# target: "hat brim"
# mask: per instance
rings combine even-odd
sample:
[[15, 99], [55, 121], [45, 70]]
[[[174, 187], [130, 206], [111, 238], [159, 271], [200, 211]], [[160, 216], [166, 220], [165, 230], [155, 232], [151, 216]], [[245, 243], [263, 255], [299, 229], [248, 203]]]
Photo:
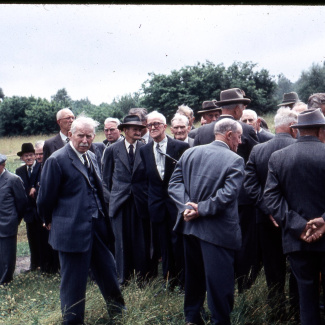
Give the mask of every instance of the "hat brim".
[[126, 122], [128, 123], [123, 123], [118, 126], [118, 129], [122, 131], [124, 127], [135, 126], [142, 128], [146, 128], [147, 127], [140, 122], [136, 123], [137, 122]]
[[325, 121], [324, 123], [310, 124], [297, 124], [299, 123], [289, 126], [292, 128], [309, 128], [320, 127], [325, 126]]
[[222, 111], [222, 110], [219, 106], [218, 108], [214, 108], [206, 110], [202, 110], [197, 112], [199, 114], [209, 112]]
[[238, 104], [248, 104], [252, 101], [248, 98], [244, 98], [242, 99], [233, 99], [218, 101], [217, 100], [216, 105], [221, 106], [225, 105]]
[[287, 102], [276, 105], [279, 106], [284, 106], [292, 104], [293, 104], [297, 103], [294, 101], [292, 102]]
[[16, 154], [21, 157], [24, 153], [30, 153], [31, 152], [35, 154], [35, 150], [31, 151], [21, 151]]

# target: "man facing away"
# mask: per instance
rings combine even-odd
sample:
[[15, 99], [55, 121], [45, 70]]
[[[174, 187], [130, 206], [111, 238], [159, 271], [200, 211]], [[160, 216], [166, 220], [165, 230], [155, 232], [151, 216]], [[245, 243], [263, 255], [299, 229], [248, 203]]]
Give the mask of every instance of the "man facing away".
[[201, 313], [207, 290], [208, 305], [212, 315], [212, 324], [230, 324], [230, 313], [233, 307], [234, 299], [234, 251], [240, 248], [241, 238], [237, 206], [237, 198], [242, 184], [244, 173], [244, 160], [236, 154], [237, 148], [241, 141], [242, 126], [236, 121], [227, 118], [215, 123], [215, 141], [208, 145], [191, 148], [184, 153], [177, 165], [171, 178], [168, 192], [178, 207], [178, 216], [175, 231], [183, 234], [185, 257], [185, 292], [184, 311], [187, 324], [204, 324]]
[[22, 218], [25, 207], [27, 203], [27, 198], [23, 184], [23, 183], [19, 176], [9, 172], [5, 168], [7, 157], [0, 153], [0, 285], [10, 282], [13, 278], [16, 262], [17, 235], [18, 231], [18, 226]]
[[140, 155], [140, 148], [145, 145], [140, 141], [141, 137], [141, 132], [144, 126], [137, 115], [129, 115], [124, 118], [123, 123], [119, 125], [119, 128], [124, 131], [125, 139], [106, 149], [103, 156], [102, 165], [104, 196], [108, 209], [115, 237], [115, 256], [120, 284], [124, 284], [135, 273], [139, 280], [144, 280], [149, 271], [150, 263], [150, 221], [148, 209], [148, 191], [147, 178], [143, 164]]
[[123, 308], [124, 304], [117, 278], [115, 261], [108, 247], [114, 238], [109, 222], [103, 194], [101, 177], [96, 157], [89, 149], [95, 137], [95, 128], [99, 124], [89, 117], [80, 117], [74, 121], [68, 134], [70, 139], [69, 144], [55, 152], [47, 160], [43, 168], [37, 204], [40, 215], [44, 220], [45, 224], [50, 231], [49, 242], [53, 248], [59, 252], [59, 256], [61, 268], [61, 284], [60, 288], [61, 308], [65, 324], [84, 324], [85, 297], [88, 273], [90, 269], [108, 306], [115, 305], [118, 309]]

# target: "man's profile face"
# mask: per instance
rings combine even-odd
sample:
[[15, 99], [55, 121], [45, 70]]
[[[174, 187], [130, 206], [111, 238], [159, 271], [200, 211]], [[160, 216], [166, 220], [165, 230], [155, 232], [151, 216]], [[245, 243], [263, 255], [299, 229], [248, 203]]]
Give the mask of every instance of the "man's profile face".
[[94, 129], [91, 127], [87, 125], [81, 125], [76, 127], [74, 134], [73, 135], [70, 131], [69, 133], [69, 137], [74, 147], [78, 152], [82, 154], [86, 152], [90, 147], [95, 137]]
[[2, 173], [5, 167], [5, 162], [2, 164], [0, 164], [0, 175]]
[[159, 142], [163, 140], [165, 137], [165, 131], [167, 127], [167, 125], [158, 117], [152, 117], [147, 119], [147, 125], [151, 136], [155, 142]]
[[23, 160], [26, 164], [28, 166], [32, 166], [35, 160], [35, 153], [31, 152], [27, 152], [29, 153], [23, 153], [22, 157], [21, 155], [21, 160]]
[[141, 132], [143, 128], [135, 126], [131, 126], [124, 128], [124, 132], [126, 140], [130, 143], [132, 139], [132, 142], [141, 139]]
[[121, 131], [117, 128], [117, 124], [114, 122], [109, 122], [104, 125], [104, 132], [107, 140], [112, 143], [116, 142], [120, 136]]
[[244, 110], [242, 115], [241, 120], [242, 122], [252, 126], [256, 132], [257, 130], [257, 120], [253, 114]]
[[237, 152], [238, 148], [238, 145], [242, 143], [241, 142], [242, 128], [238, 128], [240, 129], [236, 132], [231, 132], [229, 142], [228, 144], [230, 148], [233, 152]]
[[61, 133], [66, 133], [71, 130], [71, 125], [75, 118], [74, 114], [70, 111], [62, 111], [59, 120], [57, 121], [60, 127], [60, 130], [63, 132]]
[[206, 120], [206, 124], [209, 124], [215, 121], [219, 118], [221, 114], [220, 111], [215, 111], [213, 112], [207, 112], [202, 115], [205, 120]]
[[175, 139], [182, 141], [184, 141], [187, 137], [190, 130], [190, 126], [186, 126], [186, 124], [180, 120], [176, 120], [172, 122], [171, 131], [174, 136]]
[[43, 161], [43, 147], [41, 148], [35, 148], [35, 154], [37, 162], [42, 163]]

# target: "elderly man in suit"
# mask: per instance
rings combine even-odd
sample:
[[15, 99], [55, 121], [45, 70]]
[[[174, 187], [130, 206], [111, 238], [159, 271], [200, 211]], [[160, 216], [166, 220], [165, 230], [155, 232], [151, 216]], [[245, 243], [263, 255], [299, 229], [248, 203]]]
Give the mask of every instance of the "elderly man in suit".
[[88, 273], [90, 269], [108, 306], [112, 304], [119, 308], [123, 308], [124, 303], [118, 283], [115, 262], [113, 256], [108, 247], [114, 236], [111, 230], [103, 194], [102, 185], [99, 168], [94, 154], [89, 149], [95, 137], [95, 128], [99, 124], [92, 119], [82, 116], [74, 121], [69, 132], [70, 143], [52, 154], [47, 160], [43, 168], [37, 204], [40, 215], [44, 218], [45, 225], [50, 229], [49, 241], [52, 247], [59, 252], [59, 256], [61, 268], [61, 284], [60, 288], [61, 308], [64, 319], [64, 324], [84, 324], [85, 297]]
[[107, 147], [110, 146], [110, 145], [123, 140], [125, 138], [124, 137], [121, 133], [120, 129], [117, 127], [120, 125], [120, 121], [116, 118], [114, 118], [108, 117], [104, 122], [104, 131], [106, 139], [103, 142]]
[[314, 93], [308, 98], [307, 107], [309, 109], [311, 109], [320, 108], [324, 116], [325, 114], [325, 93]]
[[[321, 237], [316, 241], [308, 242], [308, 227], [308, 221], [315, 218], [320, 218], [324, 223], [325, 213], [325, 203], [324, 199], [325, 183], [325, 168], [324, 164], [325, 156], [325, 119], [319, 108], [315, 110], [306, 110], [298, 115], [298, 123], [290, 127], [299, 129], [300, 135], [297, 142], [273, 153], [269, 161], [269, 168], [264, 195], [265, 204], [268, 210], [282, 230], [283, 250], [288, 256], [292, 270], [297, 280], [299, 293], [301, 325], [321, 325], [319, 306], [319, 274], [325, 262], [325, 238]], [[309, 230], [313, 232], [314, 228]]]
[[[275, 319], [285, 318], [285, 292], [286, 268], [286, 257], [283, 253], [282, 244], [281, 230], [265, 205], [264, 194], [264, 189], [268, 172], [268, 164], [270, 156], [276, 151], [295, 143], [295, 139], [297, 134], [296, 130], [290, 127], [297, 122], [297, 113], [289, 108], [285, 107], [279, 109], [274, 118], [274, 122], [276, 134], [274, 138], [265, 143], [256, 145], [252, 150], [248, 161], [245, 168], [245, 178], [244, 183], [248, 196], [254, 201], [257, 211], [256, 221], [257, 225], [258, 241], [261, 251], [265, 274], [268, 287], [268, 303], [272, 308]], [[291, 273], [290, 278], [291, 303], [293, 309], [298, 307], [293, 305], [297, 303], [297, 294], [293, 292], [293, 285], [295, 281]]]
[[145, 167], [149, 185], [148, 192], [148, 202], [149, 212], [152, 224], [153, 242], [154, 248], [153, 259], [158, 261], [157, 250], [158, 240], [162, 259], [163, 275], [166, 280], [174, 280], [171, 286], [178, 285], [183, 286], [183, 278], [184, 256], [182, 240], [173, 230], [176, 221], [177, 211], [175, 204], [168, 194], [168, 184], [176, 163], [184, 151], [189, 148], [188, 144], [171, 138], [166, 135], [166, 118], [160, 113], [154, 111], [147, 115], [147, 127], [154, 141], [140, 148], [140, 154]]
[[59, 134], [45, 141], [43, 149], [43, 165], [47, 159], [52, 153], [61, 148], [66, 144], [69, 142], [68, 133], [70, 131], [71, 125], [75, 118], [74, 114], [73, 113], [69, 108], [64, 108], [58, 111], [56, 116], [57, 122], [60, 128], [60, 130]]
[[294, 106], [294, 105], [300, 102], [298, 95], [296, 92], [292, 92], [288, 93], [284, 93], [283, 96], [282, 102], [279, 104], [277, 105], [280, 107], [289, 107], [291, 110]]
[[23, 215], [26, 225], [27, 235], [30, 251], [30, 271], [35, 271], [39, 267], [41, 267], [41, 254], [42, 238], [41, 234], [42, 230], [42, 224], [37, 214], [36, 202], [38, 185], [40, 178], [41, 168], [41, 164], [36, 161], [35, 150], [32, 143], [23, 143], [21, 151], [17, 153], [17, 154], [25, 164], [22, 166], [16, 169], [16, 173], [23, 181], [27, 197], [28, 197], [28, 205], [27, 205]]
[[119, 129], [124, 131], [125, 136], [125, 140], [108, 147], [105, 151], [102, 162], [103, 184], [105, 201], [109, 208], [109, 214], [115, 237], [115, 256], [120, 283], [124, 284], [134, 273], [138, 275], [140, 279], [144, 279], [149, 272], [150, 260], [150, 221], [148, 209], [148, 198], [147, 179], [144, 167], [139, 153], [140, 149], [144, 144], [140, 141], [141, 137], [141, 132], [144, 126], [137, 115], [129, 115], [124, 118], [124, 122], [119, 125]]
[[27, 199], [22, 180], [16, 175], [11, 173], [5, 169], [5, 166], [7, 158], [5, 155], [0, 154], [0, 286], [12, 281], [16, 263], [16, 254], [17, 240], [18, 226], [22, 218], [25, 207], [27, 203]]
[[188, 137], [188, 134], [190, 130], [190, 127], [188, 119], [186, 116], [178, 113], [176, 113], [172, 119], [171, 122], [171, 131], [174, 136], [175, 139], [188, 143], [190, 147], [193, 147], [194, 143], [194, 139]]
[[178, 106], [176, 113], [186, 116], [188, 118], [190, 129], [191, 130], [195, 129], [194, 124], [193, 126], [195, 118], [193, 109], [186, 105], [182, 104], [183, 105]]
[[237, 198], [242, 184], [244, 173], [244, 160], [236, 154], [237, 148], [241, 141], [242, 127], [238, 122], [230, 119], [223, 119], [215, 124], [215, 141], [209, 145], [197, 147], [187, 150], [180, 159], [170, 180], [169, 193], [176, 204], [179, 211], [175, 231], [183, 233], [185, 257], [185, 293], [184, 310], [187, 324], [204, 324], [200, 314], [207, 290], [208, 305], [212, 315], [212, 324], [230, 324], [230, 313], [232, 309], [234, 300], [234, 251], [240, 248], [241, 242], [241, 232], [239, 224], [237, 205]]
[[261, 124], [261, 118], [258, 117], [256, 112], [250, 109], [245, 109], [240, 120], [242, 122], [252, 126], [254, 129], [256, 133], [259, 143], [262, 143], [267, 141], [273, 138], [274, 134], [263, 129], [260, 124]]
[[150, 135], [149, 131], [146, 127], [147, 123], [147, 115], [148, 113], [146, 108], [131, 108], [128, 114], [131, 115], [137, 115], [140, 119], [141, 122], [143, 126], [145, 126], [141, 131], [141, 141], [145, 144], [146, 144], [153, 141]]

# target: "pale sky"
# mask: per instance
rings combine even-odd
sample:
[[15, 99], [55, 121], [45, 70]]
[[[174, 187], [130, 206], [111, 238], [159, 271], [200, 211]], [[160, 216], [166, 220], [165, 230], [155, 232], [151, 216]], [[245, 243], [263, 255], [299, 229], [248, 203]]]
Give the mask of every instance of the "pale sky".
[[65, 88], [73, 101], [88, 97], [92, 103], [98, 105], [103, 102], [110, 103], [115, 97], [138, 91], [150, 72], [168, 74], [173, 70], [202, 63], [208, 60], [216, 64], [222, 63], [227, 67], [235, 61], [251, 61], [258, 64], [258, 70], [265, 68], [274, 76], [282, 73], [293, 82], [298, 79], [302, 71], [310, 68], [313, 62], [323, 64], [325, 56], [325, 6], [282, 6], [160, 5], [8, 5], [0, 4], [0, 33], [1, 37], [0, 60], [0, 85], [6, 96], [32, 96], [50, 99], [59, 89]]

